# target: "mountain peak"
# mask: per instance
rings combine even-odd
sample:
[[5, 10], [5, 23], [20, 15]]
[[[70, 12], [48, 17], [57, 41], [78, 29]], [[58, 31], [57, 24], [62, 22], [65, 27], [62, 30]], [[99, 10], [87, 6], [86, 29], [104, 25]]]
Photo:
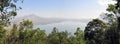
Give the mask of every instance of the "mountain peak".
[[18, 23], [24, 20], [28, 20], [32, 21], [34, 25], [44, 24], [48, 24], [53, 23], [61, 22], [61, 19], [60, 21], [55, 19], [45, 18], [43, 18], [33, 14], [29, 15], [21, 17], [15, 19], [13, 23]]

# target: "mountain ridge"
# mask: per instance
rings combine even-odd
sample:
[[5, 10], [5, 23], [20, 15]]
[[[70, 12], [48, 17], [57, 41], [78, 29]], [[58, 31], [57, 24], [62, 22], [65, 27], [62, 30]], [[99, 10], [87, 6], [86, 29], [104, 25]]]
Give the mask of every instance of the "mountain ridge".
[[84, 23], [90, 21], [92, 19], [70, 19], [58, 18], [46, 18], [40, 17], [36, 15], [32, 14], [33, 15], [22, 16], [24, 17], [18, 17], [11, 21], [14, 21], [11, 23], [16, 23], [20, 22], [24, 20], [28, 20], [27, 19], [33, 22], [34, 25], [40, 25], [40, 24], [44, 25], [45, 24], [58, 23], [66, 21], [71, 21], [80, 22]]

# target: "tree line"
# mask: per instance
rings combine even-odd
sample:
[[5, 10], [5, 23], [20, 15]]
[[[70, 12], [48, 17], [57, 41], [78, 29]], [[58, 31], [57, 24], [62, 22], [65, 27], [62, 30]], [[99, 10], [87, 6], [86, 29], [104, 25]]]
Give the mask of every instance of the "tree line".
[[40, 28], [34, 29], [33, 30], [33, 25], [31, 21], [27, 20], [24, 20], [24, 21], [17, 25], [18, 24], [13, 24], [12, 28], [10, 29], [11, 28], [7, 29], [1, 29], [0, 34], [0, 44], [84, 44], [85, 43], [84, 38], [83, 40], [84, 35], [83, 31], [79, 28], [77, 28], [75, 33], [73, 34], [75, 35], [72, 35], [66, 31], [61, 31], [60, 33], [56, 27], [54, 27], [52, 32], [47, 35], [45, 32], [45, 30], [41, 30]]

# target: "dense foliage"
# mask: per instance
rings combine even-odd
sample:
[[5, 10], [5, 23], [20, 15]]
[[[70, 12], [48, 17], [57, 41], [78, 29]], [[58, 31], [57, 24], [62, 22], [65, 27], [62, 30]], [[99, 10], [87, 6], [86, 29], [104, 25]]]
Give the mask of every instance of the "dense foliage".
[[[101, 21], [97, 20], [97, 21], [94, 20], [88, 23], [88, 25], [86, 27], [84, 33], [85, 31], [85, 35], [83, 36], [85, 36], [85, 40], [88, 41], [85, 43], [90, 44], [120, 44], [120, 0], [113, 0], [117, 2], [118, 3], [113, 4], [109, 4], [107, 9], [105, 9], [109, 12], [107, 13], [103, 13], [105, 14], [101, 15], [102, 20]], [[100, 22], [103, 21], [105, 22]], [[104, 24], [106, 25], [103, 25]]]
[[5, 38], [4, 39], [1, 43], [4, 44], [84, 44], [85, 42], [83, 38], [84, 38], [84, 34], [82, 30], [79, 29], [81, 28], [77, 28], [77, 29], [74, 35], [72, 35], [66, 31], [61, 31], [60, 33], [56, 27], [54, 27], [52, 32], [47, 35], [45, 32], [45, 30], [40, 30], [40, 28], [34, 29], [31, 27], [33, 26], [31, 21], [27, 20], [25, 20], [19, 24], [14, 24], [11, 30], [7, 32], [6, 32], [5, 36], [7, 37]]

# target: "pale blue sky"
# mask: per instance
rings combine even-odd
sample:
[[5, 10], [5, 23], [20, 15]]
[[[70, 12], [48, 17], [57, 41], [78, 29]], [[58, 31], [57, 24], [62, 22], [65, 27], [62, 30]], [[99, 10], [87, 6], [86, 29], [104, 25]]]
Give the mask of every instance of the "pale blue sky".
[[98, 17], [100, 13], [104, 12], [106, 7], [105, 4], [106, 6], [107, 1], [101, 0], [24, 0], [24, 3], [22, 4], [17, 4], [21, 6], [22, 6], [23, 9], [18, 12], [18, 15], [19, 17], [22, 16], [33, 14], [37, 15], [41, 17], [50, 18], [63, 18], [74, 19], [89, 18], [97, 18]]

